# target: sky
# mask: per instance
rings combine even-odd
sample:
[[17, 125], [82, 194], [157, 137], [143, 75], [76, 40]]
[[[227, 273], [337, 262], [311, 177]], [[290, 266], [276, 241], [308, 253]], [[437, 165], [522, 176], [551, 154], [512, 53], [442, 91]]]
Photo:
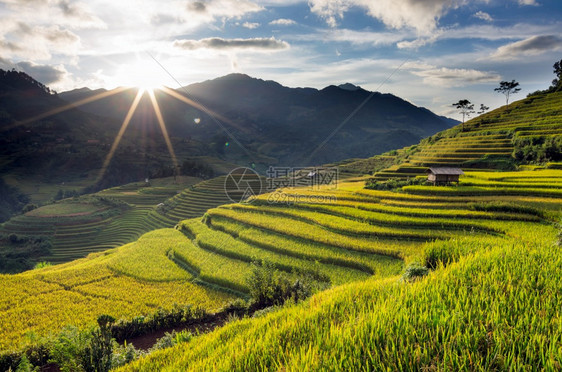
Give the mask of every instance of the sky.
[[274, 80], [286, 86], [319, 88], [349, 82], [369, 90], [393, 94], [437, 113], [461, 119], [451, 103], [467, 98], [478, 108], [482, 103], [494, 109], [505, 103], [505, 97], [493, 90], [503, 80], [520, 82], [522, 91], [512, 98], [523, 99], [528, 93], [547, 88], [554, 77], [552, 65], [562, 58], [562, 1], [558, 0], [247, 0], [0, 0], [0, 68], [22, 70], [58, 92], [83, 87], [111, 89], [120, 86], [153, 86], [164, 85], [175, 88], [237, 72], [267, 80]]

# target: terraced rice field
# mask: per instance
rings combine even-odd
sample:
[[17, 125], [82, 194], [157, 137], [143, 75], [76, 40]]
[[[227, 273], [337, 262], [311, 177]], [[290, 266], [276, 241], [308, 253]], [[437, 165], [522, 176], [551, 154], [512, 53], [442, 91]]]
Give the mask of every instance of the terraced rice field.
[[[502, 107], [466, 122], [464, 132], [460, 132], [460, 125], [423, 141], [417, 147], [417, 151], [401, 164], [392, 166], [374, 174], [374, 180], [385, 180], [391, 178], [405, 179], [419, 175], [423, 175], [428, 166], [461, 167], [477, 168], [482, 166], [477, 163], [487, 157], [510, 159], [514, 150], [514, 140], [529, 137], [549, 137], [562, 135], [562, 118], [560, 108], [562, 104], [562, 92], [545, 95], [533, 96], [510, 104], [508, 108]], [[470, 162], [477, 162], [471, 166]]]
[[[467, 172], [466, 179], [472, 183], [471, 192], [446, 192], [447, 188], [408, 187], [402, 192], [364, 190], [355, 182], [342, 182], [335, 188], [276, 190], [277, 198], [261, 194], [250, 203], [226, 205], [210, 210], [202, 221], [198, 219], [183, 221], [178, 227], [201, 250], [221, 257], [219, 283], [238, 283], [242, 267], [234, 268], [227, 262], [243, 265], [253, 260], [267, 260], [286, 272], [313, 272], [317, 278], [329, 278], [333, 285], [351, 282], [319, 294], [303, 304], [288, 307], [264, 316], [232, 322], [225, 327], [174, 348], [157, 352], [128, 366], [122, 370], [241, 370], [258, 367], [266, 369], [324, 369], [361, 370], [365, 365], [416, 370], [438, 365], [460, 371], [470, 365], [486, 371], [492, 362], [500, 370], [508, 366], [556, 366], [558, 324], [549, 314], [556, 313], [556, 288], [560, 288], [558, 279], [549, 279], [560, 264], [560, 255], [551, 247], [557, 236], [552, 223], [562, 218], [562, 194], [551, 191], [562, 182], [562, 170], [519, 172]], [[437, 270], [426, 279], [409, 285], [396, 276], [403, 264], [420, 262]], [[201, 269], [200, 274], [211, 273], [214, 259], [193, 254], [185, 263]], [[502, 357], [497, 359], [481, 352], [485, 341]], [[513, 333], [538, 335], [524, 340]], [[439, 357], [445, 347], [450, 357]], [[537, 313], [527, 311], [534, 306], [541, 310]]]
[[86, 258], [63, 264], [15, 275], [0, 275], [0, 351], [15, 350], [32, 341], [34, 336], [40, 337], [59, 330], [66, 325], [73, 325], [82, 328], [93, 325], [100, 314], [108, 314], [118, 318], [127, 318], [154, 313], [159, 307], [170, 308], [175, 304], [189, 304], [213, 311], [223, 306], [234, 298], [231, 294], [194, 284], [192, 275], [175, 264], [168, 256], [172, 245], [177, 250], [189, 249], [184, 244], [189, 244], [182, 234], [173, 230], [160, 230], [145, 235], [135, 242], [116, 249], [90, 255]]
[[226, 205], [209, 210], [204, 217], [184, 220], [174, 229], [160, 229], [144, 235], [136, 242], [73, 262], [11, 276], [0, 276], [0, 287], [6, 294], [0, 301], [0, 349], [18, 348], [30, 332], [42, 335], [56, 331], [70, 323], [83, 327], [93, 323], [97, 315], [108, 312], [115, 317], [131, 317], [152, 311], [159, 306], [170, 306], [174, 303], [198, 304], [209, 309], [216, 309], [237, 297], [248, 298], [247, 280], [254, 263], [268, 262], [291, 277], [307, 276], [317, 281], [335, 286], [397, 276], [408, 264], [425, 260], [429, 250], [434, 255], [450, 254], [457, 258], [473, 249], [489, 249], [516, 241], [532, 243], [543, 237], [553, 236], [552, 221], [562, 215], [560, 194], [529, 195], [528, 190], [548, 190], [562, 182], [562, 170], [538, 171], [497, 173], [469, 172], [467, 177], [484, 185], [470, 186], [495, 192], [451, 195], [429, 192], [423, 187], [403, 192], [365, 190], [358, 182], [345, 182], [333, 187], [287, 189], [276, 191], [277, 199], [268, 194], [257, 196], [250, 203]]
[[143, 183], [136, 183], [104, 190], [94, 195], [126, 203], [131, 208], [114, 214], [95, 213], [99, 208], [66, 201], [46, 206], [9, 220], [0, 227], [0, 233], [22, 236], [41, 236], [50, 238], [52, 246], [52, 254], [41, 258], [54, 263], [66, 262], [74, 259], [84, 257], [89, 253], [117, 247], [135, 240], [143, 234], [156, 229], [173, 227], [181, 220], [203, 215], [207, 209], [230, 202], [224, 191], [224, 177], [219, 177], [192, 185], [180, 191], [176, 185], [146, 187]]

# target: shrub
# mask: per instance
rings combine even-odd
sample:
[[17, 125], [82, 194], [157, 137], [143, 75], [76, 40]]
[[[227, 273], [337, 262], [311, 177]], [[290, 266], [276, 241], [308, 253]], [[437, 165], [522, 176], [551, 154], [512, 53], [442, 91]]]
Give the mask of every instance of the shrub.
[[396, 179], [397, 178], [392, 178], [386, 181], [381, 181], [369, 180], [366, 184], [365, 188], [367, 189], [387, 191], [388, 190], [396, 190], [402, 188], [403, 186], [418, 185], [423, 185], [426, 183], [426, 179], [422, 177], [417, 177], [413, 178], [410, 178], [406, 180]]
[[264, 261], [261, 264], [255, 263], [252, 271], [247, 280], [247, 284], [250, 290], [251, 299], [250, 308], [250, 312], [272, 306], [282, 305], [286, 301], [290, 299], [295, 302], [302, 300], [310, 296], [313, 292], [313, 288], [309, 281], [305, 278], [299, 278], [292, 285], [289, 278], [278, 270], [270, 263]]
[[108, 315], [101, 315], [97, 320], [99, 327], [91, 332], [91, 337], [90, 341], [86, 346], [82, 355], [82, 363], [83, 369], [87, 372], [106, 372], [111, 369], [114, 340], [111, 333], [111, 325], [115, 322], [114, 318]]
[[71, 326], [67, 326], [59, 333], [50, 346], [50, 357], [49, 362], [57, 364], [62, 372], [70, 372], [80, 370], [82, 361], [81, 358], [86, 346], [90, 341], [90, 333], [78, 331], [78, 328]]
[[429, 273], [429, 269], [426, 267], [421, 265], [420, 263], [414, 262], [407, 266], [403, 275], [402, 278], [403, 281], [411, 282], [416, 280], [425, 276]]
[[156, 342], [150, 350], [150, 352], [171, 347], [181, 343], [189, 342], [193, 337], [192, 333], [186, 330], [183, 330], [177, 333], [175, 330], [170, 333], [168, 332]]
[[52, 266], [53, 265], [49, 262], [45, 261], [42, 261], [35, 264], [34, 269], [39, 269]]
[[113, 352], [112, 359], [112, 368], [116, 368], [127, 364], [137, 359], [145, 354], [145, 353], [140, 350], [137, 350], [134, 345], [125, 343], [124, 345], [115, 347]]

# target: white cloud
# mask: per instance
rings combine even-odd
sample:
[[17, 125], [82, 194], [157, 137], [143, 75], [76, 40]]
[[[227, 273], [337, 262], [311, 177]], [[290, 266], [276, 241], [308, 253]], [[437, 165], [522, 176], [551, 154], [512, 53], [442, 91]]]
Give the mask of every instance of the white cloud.
[[391, 45], [400, 41], [411, 35], [407, 31], [389, 32], [359, 31], [348, 29], [331, 29], [329, 30], [297, 35], [287, 35], [286, 38], [290, 40], [309, 41], [318, 41], [325, 42], [329, 41], [336, 42], [348, 42], [354, 45], [369, 45], [374, 46]]
[[467, 69], [440, 67], [430, 65], [421, 63], [410, 62], [405, 64], [404, 68], [408, 69], [415, 75], [423, 78], [424, 83], [435, 86], [448, 87], [456, 86], [457, 87], [475, 84], [496, 82], [500, 80], [501, 76], [494, 72], [481, 71], [474, 69]]
[[280, 18], [282, 19], [277, 19], [270, 22], [269, 21], [269, 25], [290, 26], [293, 25], [295, 25], [297, 22], [291, 19]]
[[504, 45], [498, 48], [495, 53], [492, 54], [491, 58], [495, 60], [513, 60], [528, 56], [541, 54], [547, 52], [562, 50], [562, 37], [555, 35], [537, 35], [519, 41]]
[[486, 21], [491, 22], [493, 21], [493, 18], [488, 13], [481, 11], [479, 11], [474, 14], [473, 13], [473, 17]]
[[259, 27], [260, 25], [260, 23], [254, 22], [245, 22], [241, 25], [244, 27], [250, 29], [255, 29]]
[[517, 0], [520, 5], [528, 5], [537, 6], [539, 5], [536, 0]]
[[438, 20], [450, 9], [457, 6], [458, 0], [379, 0], [375, 1], [367, 0], [311, 0], [309, 4], [312, 12], [317, 14], [326, 20], [330, 26], [336, 27], [338, 19], [343, 19], [344, 13], [353, 7], [360, 7], [366, 9], [369, 15], [381, 21], [389, 28], [398, 29], [409, 27], [414, 29], [420, 34], [427, 35], [436, 29]]
[[225, 39], [216, 37], [197, 40], [192, 40], [186, 39], [174, 41], [173, 46], [180, 49], [191, 50], [201, 49], [220, 50], [252, 50], [256, 51], [260, 50], [265, 51], [280, 50], [289, 48], [289, 44], [283, 41], [278, 40], [274, 38], [260, 38], [238, 39]]
[[348, 0], [311, 0], [309, 4], [311, 11], [316, 14], [325, 19], [329, 26], [333, 27], [337, 27], [337, 18], [342, 19], [344, 14], [349, 8], [352, 4], [352, 1]]

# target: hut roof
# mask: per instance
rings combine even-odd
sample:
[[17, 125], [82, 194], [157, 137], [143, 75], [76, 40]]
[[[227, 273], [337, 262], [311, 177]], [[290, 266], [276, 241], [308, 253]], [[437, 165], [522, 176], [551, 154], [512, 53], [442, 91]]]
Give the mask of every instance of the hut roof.
[[460, 168], [448, 167], [430, 167], [427, 171], [428, 173], [432, 173], [436, 175], [463, 175], [464, 173]]

